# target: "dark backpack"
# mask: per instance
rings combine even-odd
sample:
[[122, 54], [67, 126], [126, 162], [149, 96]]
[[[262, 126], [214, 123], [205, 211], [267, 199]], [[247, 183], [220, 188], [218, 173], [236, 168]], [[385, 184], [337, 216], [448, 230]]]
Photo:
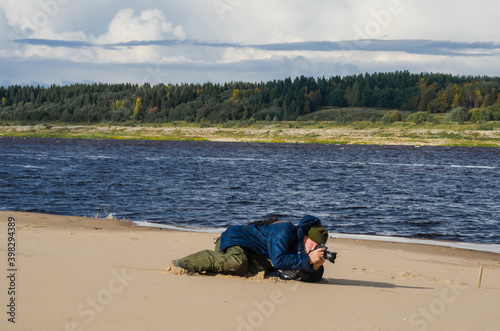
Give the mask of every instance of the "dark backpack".
[[276, 223], [284, 223], [289, 221], [281, 220], [280, 220], [276, 217], [270, 217], [269, 219], [265, 220], [260, 220], [249, 223], [249, 225], [254, 225], [259, 226], [264, 225], [268, 225]]

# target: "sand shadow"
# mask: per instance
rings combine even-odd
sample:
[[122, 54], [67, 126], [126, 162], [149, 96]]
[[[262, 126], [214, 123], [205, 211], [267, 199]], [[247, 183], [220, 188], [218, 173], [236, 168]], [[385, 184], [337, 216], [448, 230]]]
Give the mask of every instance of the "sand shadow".
[[327, 282], [322, 282], [322, 284], [332, 285], [349, 286], [370, 287], [390, 289], [395, 288], [421, 289], [432, 289], [434, 288], [428, 287], [402, 286], [390, 283], [382, 282], [364, 281], [360, 280], [348, 279], [343, 279], [323, 278]]
[[[165, 268], [162, 273], [168, 274], [189, 276], [208, 277], [216, 277], [230, 279], [252, 280], [261, 282], [265, 281], [270, 282], [282, 282], [286, 283], [288, 282], [295, 283], [295, 281], [282, 279], [271, 277], [264, 277], [263, 272], [259, 274], [255, 275], [240, 276], [217, 273], [191, 273], [184, 269], [171, 265]], [[320, 282], [312, 283], [313, 282], [307, 284], [327, 285], [348, 286], [369, 287], [389, 289], [401, 288], [416, 289], [434, 289], [429, 287], [402, 286], [390, 283], [382, 282], [365, 281], [361, 280], [347, 279], [323, 278]]]

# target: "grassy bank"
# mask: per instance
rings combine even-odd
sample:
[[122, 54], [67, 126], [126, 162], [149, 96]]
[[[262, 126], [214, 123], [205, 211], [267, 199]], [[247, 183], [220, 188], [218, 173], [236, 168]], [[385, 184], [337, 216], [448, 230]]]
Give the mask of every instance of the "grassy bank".
[[55, 124], [19, 125], [15, 123], [0, 123], [0, 137], [72, 138], [87, 139], [125, 139], [148, 140], [177, 140], [247, 142], [358, 144], [393, 145], [442, 146], [469, 146], [500, 147], [500, 122], [491, 122], [479, 124], [466, 123], [462, 125], [447, 123], [426, 123], [418, 125], [413, 123], [401, 122], [386, 125], [379, 122], [357, 122], [340, 126], [335, 122], [303, 121], [305, 122], [263, 122], [247, 123], [229, 122], [224, 124], [212, 126], [204, 123], [196, 123], [176, 122], [159, 125], [110, 125], [106, 124], [94, 125]]

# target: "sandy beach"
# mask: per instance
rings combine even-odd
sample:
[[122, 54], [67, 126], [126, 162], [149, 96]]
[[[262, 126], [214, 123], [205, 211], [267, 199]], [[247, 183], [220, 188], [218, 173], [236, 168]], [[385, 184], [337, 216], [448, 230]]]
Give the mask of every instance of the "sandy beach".
[[[325, 265], [324, 281], [317, 284], [278, 281], [267, 279], [205, 275], [201, 276], [180, 275], [165, 269], [172, 260], [202, 249], [211, 248], [217, 234], [184, 232], [138, 227], [127, 221], [59, 216], [1, 211], [0, 216], [0, 246], [3, 275], [0, 282], [1, 299], [3, 310], [0, 329], [9, 330], [497, 330], [500, 323], [500, 258], [498, 254], [422, 245], [339, 239], [330, 239], [327, 245], [338, 254], [337, 263]], [[483, 270], [480, 288], [478, 282], [480, 266]]]

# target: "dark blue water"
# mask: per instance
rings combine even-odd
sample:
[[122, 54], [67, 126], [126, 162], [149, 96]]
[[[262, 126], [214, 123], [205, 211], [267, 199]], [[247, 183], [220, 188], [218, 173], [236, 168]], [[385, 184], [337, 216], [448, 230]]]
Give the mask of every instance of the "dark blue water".
[[359, 146], [239, 143], [43, 139], [22, 139], [0, 138], [0, 209], [82, 216], [105, 217], [111, 214], [116, 218], [140, 221], [162, 222], [173, 225], [217, 227], [240, 224], [274, 215], [297, 222], [305, 214], [317, 215], [330, 231], [355, 234], [372, 234], [500, 244], [500, 148], [474, 148]]

